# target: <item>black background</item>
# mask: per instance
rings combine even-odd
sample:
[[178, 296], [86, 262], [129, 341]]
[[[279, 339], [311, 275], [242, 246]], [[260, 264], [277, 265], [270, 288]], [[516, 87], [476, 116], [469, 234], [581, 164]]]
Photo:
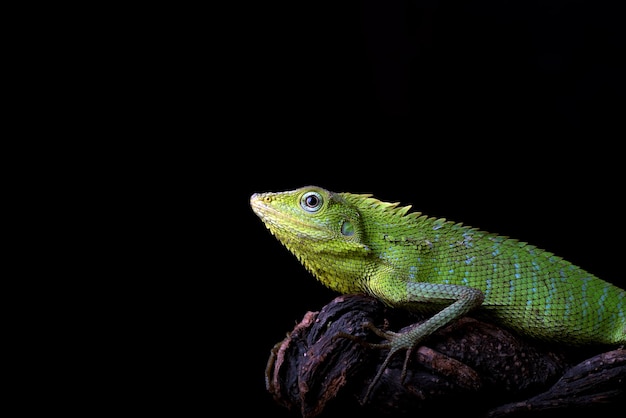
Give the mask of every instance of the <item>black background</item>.
[[623, 166], [619, 150], [624, 120], [624, 66], [617, 61], [623, 42], [623, 24], [609, 6], [594, 2], [394, 2], [356, 1], [327, 3], [281, 4], [267, 11], [265, 3], [252, 18], [254, 31], [246, 36], [244, 66], [238, 73], [245, 88], [236, 101], [233, 129], [249, 131], [235, 155], [242, 158], [228, 176], [238, 185], [236, 196], [230, 201], [240, 215], [239, 257], [244, 270], [228, 281], [231, 295], [244, 293], [245, 306], [236, 306], [250, 327], [251, 337], [243, 338], [241, 389], [250, 397], [254, 411], [263, 411], [273, 416], [288, 416], [264, 391], [263, 374], [270, 348], [309, 310], [317, 310], [335, 296], [307, 274], [294, 257], [274, 239], [249, 209], [248, 198], [254, 192], [286, 190], [313, 183], [333, 190], [372, 193], [380, 199], [411, 204], [417, 210], [524, 240], [554, 252], [614, 283], [626, 285], [621, 269], [621, 245], [614, 245], [624, 230], [620, 203]]
[[624, 46], [624, 24], [615, 2], [579, 1], [364, 1], [254, 2], [196, 14], [191, 10], [169, 33], [177, 42], [164, 46], [174, 57], [163, 57], [166, 100], [167, 125], [170, 138], [162, 150], [166, 158], [153, 162], [167, 172], [160, 180], [166, 191], [161, 198], [174, 212], [161, 214], [174, 222], [173, 233], [183, 235], [166, 244], [181, 256], [172, 270], [172, 295], [165, 285], [165, 297], [176, 319], [167, 321], [183, 354], [174, 370], [176, 384], [183, 388], [179, 406], [197, 404], [209, 411], [223, 407], [231, 413], [297, 417], [274, 403], [264, 387], [264, 368], [271, 349], [310, 310], [318, 310], [336, 295], [315, 281], [264, 227], [249, 208], [249, 196], [255, 192], [288, 190], [312, 183], [336, 191], [373, 193], [378, 199], [412, 204], [415, 210], [523, 240], [558, 254], [604, 279], [623, 286], [622, 205], [625, 69], [620, 59]]

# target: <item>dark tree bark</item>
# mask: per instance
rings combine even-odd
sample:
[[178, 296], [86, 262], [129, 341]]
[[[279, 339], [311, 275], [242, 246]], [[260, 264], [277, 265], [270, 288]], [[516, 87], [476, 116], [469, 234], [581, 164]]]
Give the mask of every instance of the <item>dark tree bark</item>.
[[340, 335], [347, 333], [368, 342], [382, 342], [363, 324], [368, 322], [395, 331], [425, 318], [402, 310], [385, 308], [377, 299], [361, 295], [338, 296], [319, 312], [308, 312], [286, 339], [276, 344], [269, 358], [266, 373], [266, 387], [278, 403], [291, 410], [296, 410], [305, 418], [332, 416], [336, 412], [348, 410], [357, 411], [360, 418], [369, 414], [395, 416], [435, 413], [440, 414], [462, 411], [463, 418], [474, 417], [496, 418], [549, 415], [553, 417], [572, 413], [572, 408], [585, 408], [594, 411], [623, 413], [626, 402], [626, 351], [620, 348], [609, 351], [604, 347], [574, 348], [547, 344], [524, 338], [488, 322], [466, 317], [438, 331], [414, 351], [409, 361], [405, 382], [400, 381], [405, 353], [396, 355], [374, 388], [367, 403], [361, 404], [367, 388], [387, 354], [387, 350], [366, 347], [357, 340]]

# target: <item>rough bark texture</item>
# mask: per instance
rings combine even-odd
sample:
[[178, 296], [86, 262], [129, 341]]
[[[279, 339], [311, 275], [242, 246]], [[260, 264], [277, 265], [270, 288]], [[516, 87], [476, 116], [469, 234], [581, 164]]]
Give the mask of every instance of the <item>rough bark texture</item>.
[[412, 354], [404, 384], [400, 377], [405, 355], [396, 355], [364, 406], [360, 403], [371, 380], [386, 357], [387, 351], [367, 347], [353, 339], [337, 336], [347, 333], [371, 342], [381, 342], [379, 338], [362, 325], [367, 322], [397, 330], [424, 319], [420, 316], [384, 307], [378, 300], [362, 295], [338, 296], [319, 312], [308, 312], [286, 339], [276, 344], [269, 358], [266, 373], [266, 387], [278, 403], [306, 418], [334, 416], [342, 411], [351, 411], [361, 418], [369, 415], [376, 416], [431, 416], [462, 411], [462, 416], [492, 418], [548, 415], [552, 417], [571, 415], [574, 408], [602, 413], [606, 416], [620, 416], [626, 406], [626, 351], [620, 348], [609, 351], [602, 347], [573, 349], [531, 341], [489, 323], [466, 317], [437, 332]]

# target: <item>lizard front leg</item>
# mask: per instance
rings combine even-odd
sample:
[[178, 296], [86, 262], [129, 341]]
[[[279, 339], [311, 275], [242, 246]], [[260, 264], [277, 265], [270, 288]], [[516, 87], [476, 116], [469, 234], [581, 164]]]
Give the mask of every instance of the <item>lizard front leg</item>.
[[[433, 304], [451, 303], [424, 322], [411, 326], [407, 331], [401, 332], [384, 331], [371, 324], [364, 324], [378, 335], [387, 341], [383, 343], [366, 343], [369, 347], [389, 349], [389, 352], [369, 386], [361, 403], [366, 403], [374, 387], [381, 377], [393, 356], [402, 350], [407, 350], [401, 375], [402, 382], [405, 378], [407, 366], [410, 356], [419, 343], [438, 329], [461, 317], [473, 309], [481, 305], [484, 299], [484, 294], [478, 289], [460, 285], [436, 284], [421, 282], [409, 282], [403, 285], [406, 286], [406, 292], [394, 292], [374, 295], [393, 307], [401, 307], [418, 303]], [[377, 289], [384, 289], [390, 287], [378, 285]]]

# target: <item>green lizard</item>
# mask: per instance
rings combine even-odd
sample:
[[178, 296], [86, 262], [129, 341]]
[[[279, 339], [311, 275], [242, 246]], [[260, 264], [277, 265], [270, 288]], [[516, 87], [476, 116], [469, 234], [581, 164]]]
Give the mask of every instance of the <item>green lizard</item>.
[[430, 318], [402, 333], [381, 330], [368, 323], [376, 334], [386, 339], [386, 343], [370, 345], [389, 349], [388, 355], [369, 386], [364, 399], [368, 396], [394, 354], [406, 349], [403, 377], [411, 351], [423, 340], [438, 329], [475, 309], [483, 310], [496, 322], [522, 334], [543, 340], [573, 345], [592, 344], [622, 345], [626, 343], [626, 291], [593, 275], [577, 266], [551, 253], [524, 242], [440, 218], [429, 217], [419, 212], [410, 212], [411, 207], [378, 200], [367, 194], [335, 193], [316, 186], [309, 186], [286, 192], [253, 194], [250, 200], [251, 207], [274, 236], [324, 285], [340, 293], [364, 293], [374, 296], [390, 307], [433, 313]]

